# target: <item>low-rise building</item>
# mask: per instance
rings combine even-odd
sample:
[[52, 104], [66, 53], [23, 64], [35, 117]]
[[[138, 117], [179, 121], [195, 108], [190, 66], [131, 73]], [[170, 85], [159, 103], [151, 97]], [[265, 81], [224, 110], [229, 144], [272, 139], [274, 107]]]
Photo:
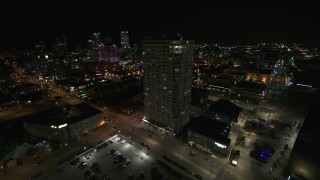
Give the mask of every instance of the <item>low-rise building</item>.
[[241, 96], [259, 101], [265, 97], [266, 87], [266, 86], [264, 83], [260, 83], [252, 81], [245, 81], [247, 80], [239, 82], [235, 85], [234, 92], [234, 93], [241, 97]]
[[230, 67], [232, 68], [228, 68], [225, 70], [225, 74], [233, 77], [233, 78], [236, 82], [240, 81], [248, 75], [249, 71], [249, 69], [248, 68], [240, 67]]
[[188, 144], [192, 145], [208, 153], [212, 153], [222, 155], [220, 156], [226, 157], [228, 156], [229, 150], [230, 141], [229, 136], [231, 128], [230, 124], [209, 117], [203, 116], [199, 116], [199, 117], [191, 119], [191, 120], [187, 125], [187, 138]]
[[75, 138], [79, 135], [87, 132], [104, 124], [105, 122], [103, 113], [99, 110], [86, 103], [82, 103], [71, 107], [67, 109], [65, 107], [58, 115], [51, 117], [40, 117], [36, 119], [24, 123], [24, 127], [28, 133], [34, 136], [42, 137], [46, 139], [60, 142], [64, 142], [69, 141]]
[[247, 82], [248, 81], [252, 81], [260, 83], [262, 83], [266, 84], [266, 85], [270, 83], [273, 70], [271, 69], [251, 69], [253, 70], [249, 71], [246, 77]]
[[212, 104], [207, 110], [205, 114], [210, 117], [212, 117], [216, 119], [227, 123], [238, 122], [238, 118], [240, 113], [242, 112], [242, 108], [236, 105], [228, 100], [224, 99], [219, 99], [219, 100]]
[[208, 83], [208, 89], [211, 93], [209, 94], [222, 94], [226, 95], [232, 93], [233, 89], [233, 87], [236, 81], [235, 80], [232, 75], [222, 75], [214, 78], [210, 81]]

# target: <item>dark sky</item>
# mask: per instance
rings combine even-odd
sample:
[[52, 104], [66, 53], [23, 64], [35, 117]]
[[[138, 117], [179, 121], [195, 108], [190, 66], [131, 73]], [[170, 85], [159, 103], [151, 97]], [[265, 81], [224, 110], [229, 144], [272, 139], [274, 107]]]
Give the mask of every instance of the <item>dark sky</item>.
[[84, 44], [92, 32], [100, 32], [105, 35], [111, 36], [115, 42], [119, 42], [120, 30], [129, 30], [131, 42], [139, 42], [142, 36], [164, 33], [181, 33], [187, 39], [193, 39], [199, 42], [220, 42], [224, 43], [235, 42], [307, 42], [320, 43], [320, 33], [318, 14], [319, 7], [316, 1], [301, 1], [284, 3], [279, 1], [257, 1], [249, 2], [245, 1], [237, 2], [225, 1], [221, 2], [196, 0], [174, 1], [157, 1], [125, 0], [83, 1], [66, 0], [44, 1], [33, 1], [29, 0], [19, 1], [12, 0], [8, 2], [0, 2], [1, 29], [0, 34], [0, 48], [25, 47], [33, 45], [36, 41], [43, 40], [48, 43], [58, 35], [65, 34], [72, 45], [78, 43]]

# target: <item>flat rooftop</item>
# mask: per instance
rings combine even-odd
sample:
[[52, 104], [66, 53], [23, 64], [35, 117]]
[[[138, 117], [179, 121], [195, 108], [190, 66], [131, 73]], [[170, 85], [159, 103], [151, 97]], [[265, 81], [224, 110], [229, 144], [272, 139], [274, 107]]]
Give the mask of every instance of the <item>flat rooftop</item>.
[[86, 103], [82, 103], [69, 107], [71, 108], [61, 109], [57, 108], [51, 109], [45, 112], [46, 113], [41, 113], [34, 116], [34, 118], [29, 118], [31, 119], [26, 120], [26, 122], [43, 125], [46, 126], [56, 125], [60, 125], [65, 123], [72, 124], [80, 121], [84, 119], [89, 118], [98, 114], [102, 113], [103, 112], [90, 105]]
[[204, 116], [200, 116], [198, 117], [193, 119], [188, 123], [187, 128], [192, 131], [196, 132], [200, 134], [215, 140], [224, 144], [225, 144], [229, 145], [231, 140], [228, 138], [231, 128], [231, 126], [227, 123], [208, 117]]

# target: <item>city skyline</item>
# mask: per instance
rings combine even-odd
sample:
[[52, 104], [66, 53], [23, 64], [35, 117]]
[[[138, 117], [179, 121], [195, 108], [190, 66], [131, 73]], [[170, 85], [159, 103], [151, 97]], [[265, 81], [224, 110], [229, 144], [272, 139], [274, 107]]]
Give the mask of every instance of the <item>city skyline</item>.
[[[0, 53], [0, 145], [0, 179], [6, 180], [31, 178], [44, 179], [129, 179], [133, 178], [150, 180], [158, 177], [170, 179], [258, 179], [293, 179], [298, 176], [308, 179], [320, 179], [317, 167], [319, 146], [318, 123], [314, 123], [307, 118], [317, 121], [316, 111], [310, 115], [310, 110], [317, 107], [320, 97], [320, 78], [319, 46], [300, 43], [261, 43], [253, 45], [247, 44], [195, 44], [193, 39], [165, 36], [159, 33], [157, 38], [143, 38], [140, 52], [136, 47], [124, 48], [131, 40], [125, 31], [122, 40], [122, 45], [116, 46], [106, 39], [104, 32], [94, 31], [87, 41], [87, 47], [79, 48], [75, 51], [68, 49], [65, 36], [58, 36], [47, 49], [43, 42], [39, 42], [31, 49], [9, 49]], [[302, 138], [308, 140], [307, 148], [303, 144]], [[310, 152], [306, 157], [302, 152]], [[313, 128], [307, 127], [310, 121]], [[315, 151], [308, 151], [311, 147]]]
[[112, 37], [115, 42], [118, 42], [120, 38], [120, 31], [125, 30], [130, 32], [130, 43], [140, 43], [143, 36], [165, 33], [181, 33], [187, 39], [193, 39], [197, 42], [246, 43], [269, 42], [282, 42], [315, 43], [319, 42], [320, 38], [318, 31], [316, 13], [316, 4], [311, 2], [283, 4], [272, 2], [261, 4], [245, 2], [222, 2], [210, 4], [205, 2], [196, 4], [184, 2], [147, 2], [139, 1], [131, 2], [127, 1], [115, 2], [94, 2], [90, 3], [76, 2], [65, 2], [44, 3], [34, 2], [9, 2], [3, 3], [2, 7], [5, 7], [1, 13], [3, 27], [1, 35], [1, 48], [24, 47], [32, 47], [39, 39], [49, 43], [57, 36], [65, 34], [71, 47], [77, 44], [85, 45], [90, 36], [94, 32], [100, 32]]

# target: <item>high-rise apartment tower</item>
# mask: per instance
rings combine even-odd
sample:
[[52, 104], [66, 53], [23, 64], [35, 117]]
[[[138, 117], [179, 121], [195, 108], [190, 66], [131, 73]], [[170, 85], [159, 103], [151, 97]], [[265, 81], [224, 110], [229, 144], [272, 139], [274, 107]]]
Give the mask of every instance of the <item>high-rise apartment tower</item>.
[[152, 123], [173, 131], [177, 133], [181, 132], [185, 124], [188, 123], [190, 114], [191, 89], [192, 81], [192, 63], [194, 48], [194, 42], [186, 40], [143, 40], [142, 43], [144, 66], [144, 120], [148, 121]]
[[129, 39], [129, 35], [128, 31], [121, 31], [121, 35], [120, 33], [121, 39], [121, 48], [124, 49], [128, 49], [130, 48]]

